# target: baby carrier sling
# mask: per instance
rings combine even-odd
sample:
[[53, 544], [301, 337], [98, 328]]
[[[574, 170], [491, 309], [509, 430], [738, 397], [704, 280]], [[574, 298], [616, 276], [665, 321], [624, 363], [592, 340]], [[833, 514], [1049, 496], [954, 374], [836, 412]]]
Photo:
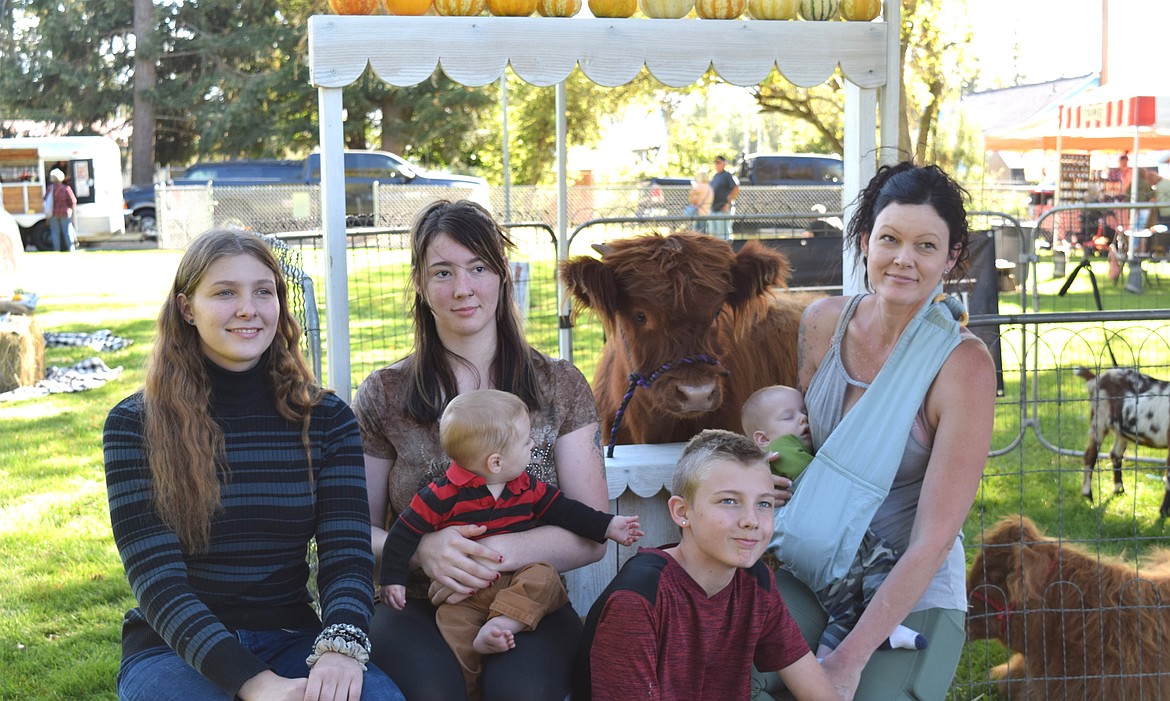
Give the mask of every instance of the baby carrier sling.
[[927, 391], [943, 363], [960, 341], [959, 330], [968, 317], [958, 299], [938, 294], [915, 314], [871, 385], [835, 427], [810, 464], [794, 483], [792, 499], [775, 513], [775, 532], [769, 547], [799, 580], [816, 592], [845, 575], [879, 506], [884, 502], [902, 458], [910, 427]]

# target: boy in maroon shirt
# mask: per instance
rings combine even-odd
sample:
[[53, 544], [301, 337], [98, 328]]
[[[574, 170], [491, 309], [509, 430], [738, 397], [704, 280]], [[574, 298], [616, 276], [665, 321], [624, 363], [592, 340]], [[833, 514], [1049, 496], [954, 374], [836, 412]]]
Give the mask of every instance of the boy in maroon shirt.
[[644, 548], [627, 562], [590, 610], [575, 672], [573, 701], [604, 701], [624, 699], [721, 701], [750, 698], [752, 664], [762, 671], [777, 671], [789, 690], [800, 701], [840, 701], [777, 592], [771, 570], [758, 561], [772, 535], [775, 503], [772, 475], [762, 451], [743, 435], [707, 429], [689, 441], [675, 470], [669, 507], [671, 518], [682, 530], [679, 544], [662, 549]]

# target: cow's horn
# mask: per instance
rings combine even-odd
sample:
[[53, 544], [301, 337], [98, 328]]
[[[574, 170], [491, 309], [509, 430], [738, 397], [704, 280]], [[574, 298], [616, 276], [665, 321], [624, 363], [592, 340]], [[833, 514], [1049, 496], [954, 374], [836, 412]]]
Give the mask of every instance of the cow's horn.
[[609, 244], [603, 243], [595, 243], [590, 246], [602, 256], [612, 252], [613, 248]]

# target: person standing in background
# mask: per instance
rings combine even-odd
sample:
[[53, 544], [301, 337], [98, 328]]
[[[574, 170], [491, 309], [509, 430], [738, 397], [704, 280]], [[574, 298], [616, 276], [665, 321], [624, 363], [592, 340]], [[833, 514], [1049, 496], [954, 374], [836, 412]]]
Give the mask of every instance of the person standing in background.
[[1170, 179], [1163, 178], [1156, 169], [1148, 169], [1147, 174], [1147, 182], [1152, 193], [1151, 201], [1157, 204], [1159, 208], [1152, 209], [1147, 225], [1152, 226], [1160, 223], [1170, 225]]
[[732, 225], [729, 217], [732, 211], [732, 207], [739, 193], [739, 184], [736, 178], [730, 173], [726, 171], [726, 161], [724, 156], [719, 155], [714, 158], [714, 165], [716, 173], [712, 178], [710, 184], [714, 194], [711, 210], [714, 215], [722, 215], [722, 218], [711, 221], [708, 228], [709, 232], [713, 235], [726, 239], [730, 237]]
[[694, 230], [700, 233], [708, 233], [708, 221], [701, 217], [706, 217], [710, 215], [714, 198], [714, 193], [710, 183], [711, 178], [708, 170], [704, 167], [697, 172], [691, 189], [689, 193], [689, 213], [701, 218], [694, 222]]
[[51, 239], [54, 249], [60, 251], [71, 251], [76, 249], [76, 239], [72, 225], [72, 216], [77, 203], [76, 198], [71, 188], [64, 183], [65, 175], [60, 169], [53, 169], [50, 173], [50, 184], [45, 198], [51, 198], [51, 204], [47, 209], [46, 214], [48, 219]]

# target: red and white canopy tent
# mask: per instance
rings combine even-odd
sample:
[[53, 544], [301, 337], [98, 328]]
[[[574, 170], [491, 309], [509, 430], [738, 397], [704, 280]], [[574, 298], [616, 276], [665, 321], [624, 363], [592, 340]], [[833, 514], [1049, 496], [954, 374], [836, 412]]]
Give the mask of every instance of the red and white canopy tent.
[[1136, 164], [1140, 150], [1170, 150], [1170, 94], [1161, 97], [1155, 92], [1106, 85], [1084, 91], [1016, 126], [987, 132], [984, 136], [985, 149], [989, 151], [1022, 151], [1035, 150], [1076, 151], [1129, 151], [1133, 156], [1131, 163]]
[[1163, 97], [1119, 91], [1107, 86], [1090, 90], [1034, 117], [1023, 123], [1009, 128], [990, 131], [984, 134], [985, 149], [991, 151], [1061, 150], [1111, 150], [1136, 152], [1140, 149], [1155, 150], [1170, 149], [1170, 96]]

